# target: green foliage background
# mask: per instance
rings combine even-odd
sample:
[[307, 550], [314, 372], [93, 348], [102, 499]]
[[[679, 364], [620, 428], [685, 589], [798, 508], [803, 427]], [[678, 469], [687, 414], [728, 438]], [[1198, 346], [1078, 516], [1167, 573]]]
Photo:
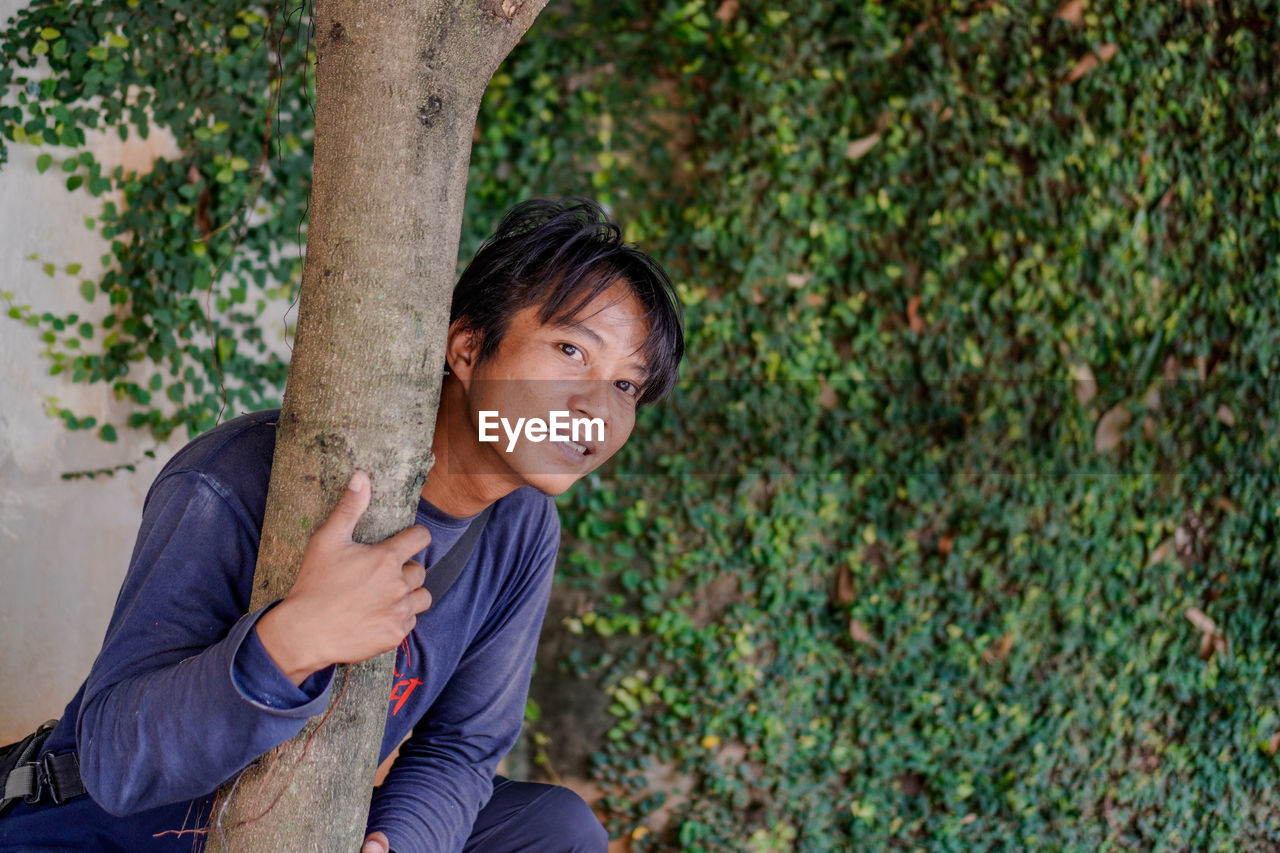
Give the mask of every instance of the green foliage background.
[[[1280, 11], [1275, 3], [792, 3], [577, 1], [547, 11], [492, 83], [477, 129], [464, 258], [510, 202], [535, 194], [591, 194], [611, 204], [637, 240], [667, 262], [686, 300], [690, 355], [675, 399], [642, 415], [636, 438], [613, 465], [562, 502], [567, 538], [561, 577], [589, 603], [563, 626], [581, 640], [564, 665], [600, 680], [615, 720], [594, 761], [616, 833], [638, 850], [1055, 849], [1251, 850], [1280, 848], [1277, 531], [1280, 454], [1273, 436], [1280, 357]], [[7, 137], [71, 159], [94, 118], [76, 99], [103, 95], [101, 118], [172, 127], [186, 156], [143, 177], [97, 175], [90, 160], [63, 169], [132, 193], [95, 224], [117, 240], [108, 278], [84, 288], [118, 306], [101, 332], [15, 304], [13, 312], [45, 333], [54, 368], [114, 386], [139, 404], [134, 427], [205, 429], [228, 394], [230, 411], [269, 402], [283, 365], [257, 348], [265, 319], [254, 294], [292, 287], [305, 198], [308, 128], [298, 11], [136, 0], [89, 7], [38, 0], [4, 41], [9, 58], [44, 49], [54, 76], [8, 67], [28, 101], [2, 116]], [[135, 81], [153, 102], [129, 106], [120, 88]]]

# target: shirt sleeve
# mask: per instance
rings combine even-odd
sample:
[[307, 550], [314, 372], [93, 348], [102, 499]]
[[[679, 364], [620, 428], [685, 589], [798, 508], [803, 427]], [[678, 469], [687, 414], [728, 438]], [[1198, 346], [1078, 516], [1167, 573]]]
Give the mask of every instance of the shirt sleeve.
[[539, 634], [550, 592], [559, 538], [559, 523], [553, 503], [546, 501], [548, 517], [542, 538], [531, 548], [528, 560], [515, 574], [481, 630], [466, 651], [443, 690], [402, 748], [384, 784], [375, 791], [367, 831], [384, 831], [395, 853], [445, 853], [462, 850], [480, 809], [489, 801], [498, 761], [512, 748], [521, 729]]
[[158, 480], [148, 497], [137, 543], [99, 655], [87, 679], [76, 727], [81, 772], [88, 792], [106, 811], [120, 815], [207, 795], [262, 754], [300, 731], [307, 719], [327, 707], [332, 669], [320, 672], [298, 689], [281, 674], [256, 638], [255, 623], [266, 608], [246, 615], [258, 545], [258, 533], [226, 489], [205, 474], [186, 470]]

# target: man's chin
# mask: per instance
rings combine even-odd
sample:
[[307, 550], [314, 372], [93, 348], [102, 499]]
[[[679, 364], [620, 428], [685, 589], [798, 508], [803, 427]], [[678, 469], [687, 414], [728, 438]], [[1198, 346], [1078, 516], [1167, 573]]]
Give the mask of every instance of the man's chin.
[[564, 493], [581, 478], [576, 476], [568, 475], [543, 475], [538, 477], [527, 479], [527, 484], [547, 496], [556, 497]]

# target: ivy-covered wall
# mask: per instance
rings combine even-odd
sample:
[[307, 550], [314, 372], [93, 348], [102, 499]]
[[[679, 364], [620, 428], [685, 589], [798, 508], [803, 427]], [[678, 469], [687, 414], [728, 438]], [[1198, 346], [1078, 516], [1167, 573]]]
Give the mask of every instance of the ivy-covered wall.
[[[1276, 549], [1280, 453], [1273, 436], [1280, 357], [1280, 7], [1261, 2], [886, 3], [580, 0], [551, 8], [492, 82], [476, 135], [464, 257], [511, 202], [533, 194], [591, 194], [613, 205], [633, 238], [667, 262], [687, 302], [690, 355], [675, 399], [642, 415], [632, 444], [603, 473], [567, 495], [555, 657], [539, 667], [600, 691], [609, 718], [591, 759], [613, 833], [638, 850], [1270, 849], [1280, 844], [1280, 665]], [[52, 166], [76, 155], [78, 113], [58, 114], [56, 103], [132, 81], [155, 94], [150, 121], [169, 123], [188, 158], [137, 184], [132, 207], [110, 209], [97, 225], [122, 228], [130, 215], [158, 230], [115, 248], [118, 269], [162, 271], [90, 283], [136, 321], [89, 335], [77, 352], [58, 348], [74, 326], [15, 304], [15, 313], [54, 335], [52, 366], [114, 382], [139, 405], [138, 426], [204, 428], [221, 405], [221, 383], [240, 409], [270, 395], [280, 365], [255, 351], [254, 286], [270, 292], [295, 278], [308, 137], [297, 10], [131, 0], [88, 8], [42, 1], [5, 44], [47, 56], [58, 82], [26, 81], [28, 104], [3, 118], [9, 140], [44, 143]], [[534, 732], [558, 712], [545, 697], [530, 713]], [[93, 190], [93, 166], [77, 160], [65, 170]], [[159, 353], [158, 380], [125, 377]], [[556, 771], [557, 742], [537, 745]]]

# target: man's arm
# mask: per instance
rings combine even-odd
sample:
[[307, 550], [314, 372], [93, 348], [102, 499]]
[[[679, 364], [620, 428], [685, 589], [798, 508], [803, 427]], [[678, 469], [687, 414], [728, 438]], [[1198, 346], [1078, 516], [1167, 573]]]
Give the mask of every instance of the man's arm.
[[[404, 567], [404, 550], [422, 548], [430, 535], [418, 527], [375, 547], [351, 544], [349, 532], [369, 501], [366, 477], [362, 492], [349, 492], [314, 536], [298, 576], [319, 574], [332, 565], [347, 585], [367, 580], [385, 593], [399, 583], [401, 590], [374, 625], [337, 620], [312, 634], [321, 652], [300, 663], [282, 654], [286, 672], [277, 667], [271, 646], [258, 637], [263, 611], [245, 616], [257, 554], [258, 534], [253, 521], [225, 486], [198, 471], [182, 471], [160, 479], [149, 494], [135, 551], [100, 654], [88, 678], [77, 721], [77, 743], [85, 786], [102, 808], [119, 815], [206, 795], [257, 757], [300, 731], [308, 718], [326, 708], [331, 671], [324, 659], [363, 653], [366, 644], [378, 649], [404, 620], [403, 603], [420, 584], [421, 568]], [[345, 586], [330, 584], [293, 607], [310, 620], [321, 604], [352, 593]], [[343, 632], [348, 638], [346, 645], [333, 637]], [[364, 574], [345, 571], [355, 564]], [[300, 620], [304, 630], [315, 621]], [[387, 647], [398, 644], [402, 631]]]
[[467, 649], [443, 691], [403, 746], [386, 782], [375, 793], [369, 820], [369, 834], [382, 833], [396, 853], [443, 853], [462, 849], [479, 811], [489, 799], [497, 763], [512, 747], [521, 729], [538, 637], [550, 592], [560, 525], [552, 502], [543, 505], [542, 534], [508, 584], [481, 631]]

